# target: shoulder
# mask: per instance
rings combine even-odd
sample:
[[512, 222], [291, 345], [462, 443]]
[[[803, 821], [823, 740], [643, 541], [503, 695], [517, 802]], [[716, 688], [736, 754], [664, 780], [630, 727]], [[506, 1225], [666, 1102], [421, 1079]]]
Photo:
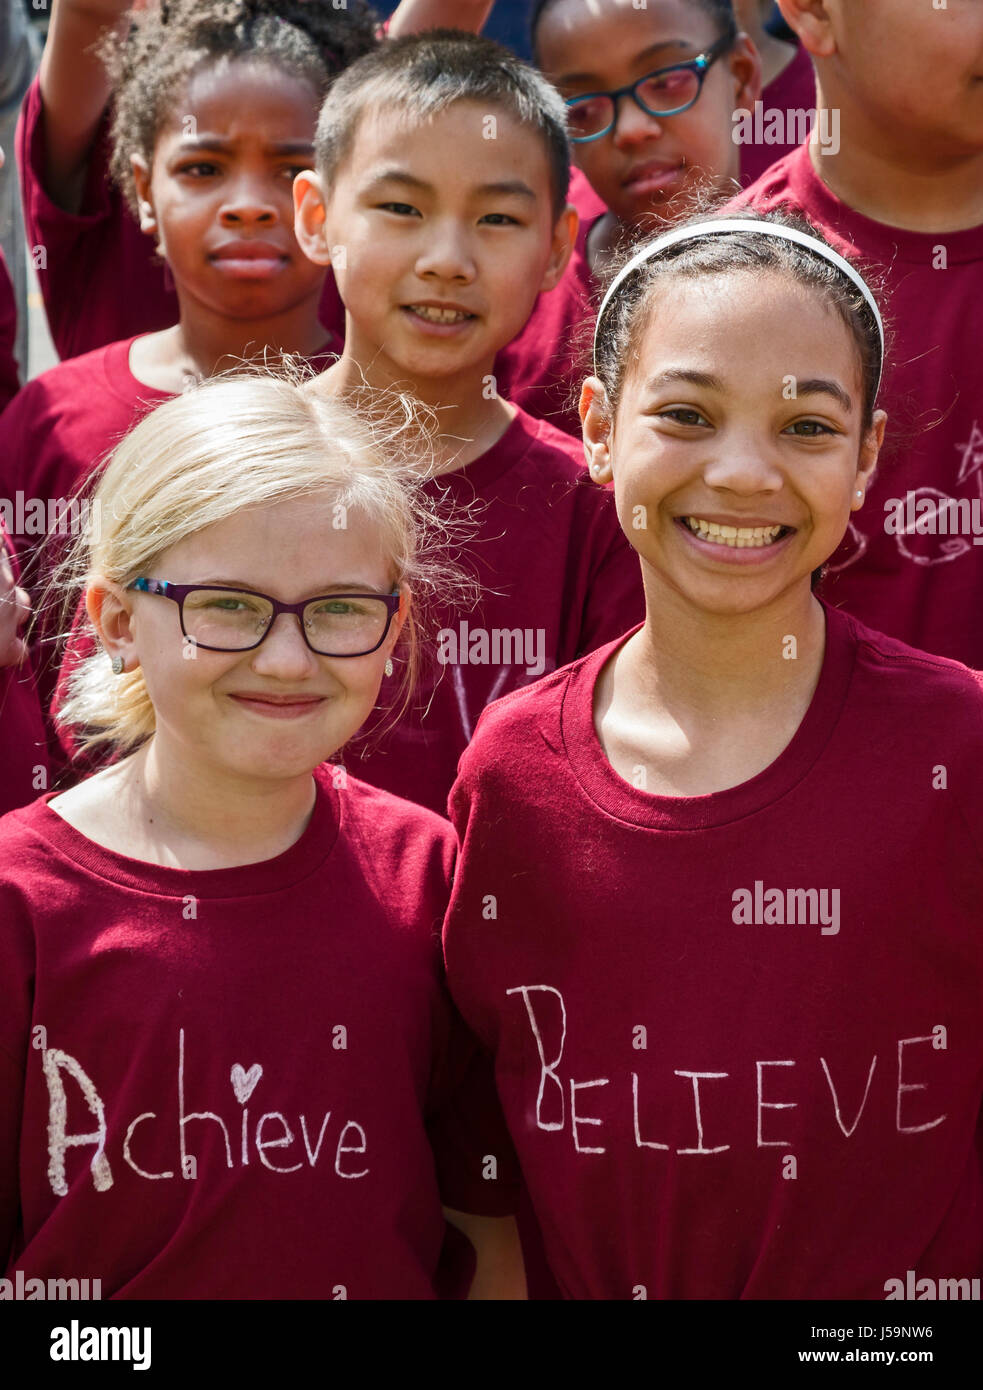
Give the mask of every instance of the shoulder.
[[972, 670], [961, 663], [914, 648], [897, 639], [870, 628], [854, 617], [841, 612], [839, 616], [856, 642], [860, 677], [876, 686], [878, 704], [909, 713], [913, 719], [921, 709], [930, 714], [936, 731], [947, 729], [950, 735], [960, 729], [978, 739], [983, 739], [983, 673]]
[[525, 461], [540, 472], [545, 468], [549, 474], [575, 481], [587, 480], [583, 441], [562, 430], [547, 420], [532, 415], [520, 407], [509, 431], [523, 441]]
[[512, 785], [535, 764], [549, 757], [558, 737], [560, 711], [571, 681], [586, 663], [597, 660], [602, 648], [589, 654], [491, 702], [481, 713], [472, 740], [462, 755], [459, 764], [459, 780], [468, 781], [488, 777]]
[[20, 393], [17, 403], [18, 411], [32, 421], [40, 410], [57, 411], [76, 403], [91, 410], [93, 403], [92, 392], [102, 387], [108, 389], [108, 375], [109, 365], [129, 343], [128, 339], [122, 343], [112, 343], [56, 364], [25, 384]]
[[0, 817], [0, 894], [31, 898], [45, 895], [44, 883], [51, 877], [54, 860], [60, 858], [53, 851], [44, 832], [44, 824], [47, 813], [43, 797]]
[[420, 869], [452, 863], [456, 841], [453, 830], [448, 821], [431, 810], [356, 778], [339, 765], [323, 764], [315, 771], [315, 778], [323, 788], [331, 788], [341, 809], [340, 822], [342, 836], [352, 840], [360, 850], [367, 848], [389, 866], [398, 865], [408, 872], [414, 865]]

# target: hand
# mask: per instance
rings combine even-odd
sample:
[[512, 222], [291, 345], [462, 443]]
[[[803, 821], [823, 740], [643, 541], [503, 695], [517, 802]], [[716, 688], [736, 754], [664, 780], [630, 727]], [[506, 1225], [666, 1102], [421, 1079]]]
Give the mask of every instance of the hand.
[[0, 668], [18, 665], [27, 658], [27, 644], [18, 634], [30, 616], [31, 608], [28, 592], [15, 585], [13, 571], [8, 557], [0, 540]]

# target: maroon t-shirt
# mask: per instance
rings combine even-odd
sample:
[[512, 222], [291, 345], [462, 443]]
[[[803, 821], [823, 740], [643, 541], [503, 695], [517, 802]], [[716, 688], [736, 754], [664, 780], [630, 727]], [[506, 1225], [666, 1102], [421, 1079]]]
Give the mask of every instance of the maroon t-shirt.
[[[16, 148], [29, 250], [33, 253], [51, 336], [60, 358], [67, 359], [120, 340], [169, 327], [178, 321], [179, 307], [170, 272], [156, 252], [153, 239], [141, 231], [121, 193], [109, 176], [109, 113], [104, 116], [88, 160], [85, 186], [79, 213], [69, 213], [54, 203], [45, 190], [45, 147], [39, 77], [35, 79], [25, 96], [16, 132]], [[345, 318], [332, 273], [328, 271], [319, 314], [324, 326], [343, 340]]]
[[66, 823], [43, 800], [0, 821], [0, 1173], [0, 1244], [19, 1219], [6, 1276], [100, 1278], [103, 1298], [427, 1298], [464, 1295], [474, 1264], [469, 1244], [447, 1230], [440, 1204], [485, 1215], [507, 1215], [516, 1201], [514, 1161], [482, 1054], [451, 1006], [442, 977], [438, 934], [454, 858], [453, 835], [440, 818], [351, 780], [341, 789], [321, 770], [313, 817], [299, 841], [275, 859], [235, 868], [198, 872], [150, 865], [100, 848]]
[[887, 438], [866, 502], [831, 561], [823, 592], [831, 602], [848, 609], [869, 625], [923, 649], [983, 668], [983, 627], [976, 614], [983, 587], [983, 367], [978, 320], [971, 308], [983, 298], [983, 226], [947, 233], [912, 232], [864, 218], [833, 195], [814, 171], [805, 145], [775, 166], [737, 201], [765, 212], [785, 205], [806, 215], [841, 250], [882, 275], [887, 285], [882, 301], [891, 337], [888, 363], [878, 403], [888, 413]]
[[983, 1276], [983, 1014], [983, 679], [960, 665], [919, 653], [827, 608], [827, 647], [818, 687], [796, 734], [775, 762], [744, 784], [710, 795], [679, 799], [647, 793], [614, 772], [595, 733], [592, 708], [597, 678], [617, 642], [497, 703], [483, 715], [451, 796], [451, 816], [462, 844], [445, 931], [448, 984], [466, 1020], [495, 1054], [498, 1090], [554, 1273], [570, 1298], [885, 1298], [891, 1279]]
[[[29, 660], [21, 665], [0, 667], [0, 815], [28, 803], [48, 786], [48, 756], [45, 744], [45, 735], [33, 669]], [[2, 516], [0, 516], [0, 553], [6, 551], [16, 583], [20, 581], [19, 569], [13, 547], [9, 544]]]
[[760, 120], [752, 122], [753, 142], [741, 144], [741, 182], [745, 185], [752, 183], [776, 162], [797, 148], [799, 125], [797, 114], [816, 110], [816, 76], [810, 54], [800, 45], [793, 59], [773, 81], [763, 88], [760, 98], [761, 107]]
[[473, 612], [438, 609], [429, 622], [437, 644], [431, 640], [418, 688], [397, 726], [374, 746], [371, 733], [348, 748], [344, 759], [356, 776], [444, 814], [459, 759], [486, 704], [502, 695], [530, 682], [621, 634], [640, 620], [644, 612], [639, 560], [619, 527], [612, 493], [591, 483], [583, 465], [582, 446], [553, 427], [520, 411], [498, 443], [462, 470], [438, 477], [429, 487], [445, 496], [451, 515], [471, 508], [476, 529], [464, 546], [460, 561], [476, 575], [484, 593]]
[[16, 302], [12, 283], [2, 250], [0, 250], [0, 413], [19, 390], [19, 377], [15, 351], [17, 324]]

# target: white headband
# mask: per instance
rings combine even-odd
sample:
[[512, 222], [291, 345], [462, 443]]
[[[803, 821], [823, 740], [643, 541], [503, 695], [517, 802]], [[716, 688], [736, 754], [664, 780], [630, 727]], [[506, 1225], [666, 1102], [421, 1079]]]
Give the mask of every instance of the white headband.
[[883, 322], [876, 302], [866, 282], [850, 263], [823, 242], [795, 228], [766, 220], [734, 219], [713, 219], [670, 230], [644, 246], [622, 268], [608, 288], [597, 316], [594, 339], [594, 367], [597, 375], [597, 352], [598, 330], [611, 301], [624, 281], [645, 263], [669, 247], [680, 242], [718, 233], [737, 232], [751, 232], [780, 238], [803, 246], [835, 266], [861, 291], [877, 325], [880, 341], [880, 359], [877, 377], [877, 388], [880, 384], [885, 347]]

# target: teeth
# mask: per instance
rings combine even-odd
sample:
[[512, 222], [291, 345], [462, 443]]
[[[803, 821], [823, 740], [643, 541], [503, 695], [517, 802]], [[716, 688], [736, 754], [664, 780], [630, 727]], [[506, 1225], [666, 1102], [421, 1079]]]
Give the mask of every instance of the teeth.
[[774, 543], [784, 529], [782, 525], [747, 528], [742, 528], [710, 522], [694, 517], [682, 518], [690, 530], [701, 538], [712, 543], [725, 545], [735, 548], [760, 548]]
[[469, 313], [447, 309], [441, 309], [433, 306], [417, 305], [410, 305], [411, 311], [421, 317], [435, 323], [448, 324], [463, 321], [472, 317]]

